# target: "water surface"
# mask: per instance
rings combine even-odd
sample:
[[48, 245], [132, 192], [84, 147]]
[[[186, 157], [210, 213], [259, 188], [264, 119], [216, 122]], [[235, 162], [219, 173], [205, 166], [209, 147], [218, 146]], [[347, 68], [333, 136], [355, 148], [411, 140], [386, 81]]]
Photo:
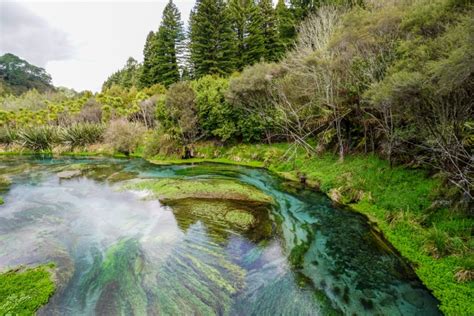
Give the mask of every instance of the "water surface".
[[[364, 216], [333, 206], [325, 196], [284, 181], [263, 170], [213, 164], [178, 166], [155, 166], [141, 159], [129, 160], [98, 158], [92, 159], [3, 157], [0, 161], [0, 174], [8, 175], [13, 183], [7, 191], [1, 193], [6, 203], [0, 207], [0, 269], [22, 264], [36, 264], [53, 261], [57, 263], [58, 290], [51, 300], [39, 313], [45, 315], [154, 315], [158, 314], [183, 315], [330, 315], [334, 314], [379, 315], [438, 315], [437, 302], [417, 278], [411, 269], [376, 232]], [[192, 215], [183, 207], [174, 209], [135, 191], [121, 189], [126, 182], [163, 177], [231, 179], [254, 186], [274, 198], [275, 205], [262, 206], [242, 205], [256, 214], [258, 225], [250, 230], [234, 227], [212, 217]], [[72, 167], [88, 170], [80, 176], [69, 179], [59, 179], [58, 173]], [[196, 201], [202, 203], [226, 203], [226, 201]]]

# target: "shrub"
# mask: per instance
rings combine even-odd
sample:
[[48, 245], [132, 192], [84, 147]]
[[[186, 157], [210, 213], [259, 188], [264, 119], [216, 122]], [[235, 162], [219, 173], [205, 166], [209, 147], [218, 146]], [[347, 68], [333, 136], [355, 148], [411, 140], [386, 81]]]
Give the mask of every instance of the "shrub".
[[17, 140], [18, 136], [18, 134], [16, 130], [6, 127], [2, 127], [4, 128], [0, 128], [0, 143], [8, 146], [12, 144]]
[[119, 119], [111, 122], [105, 133], [104, 139], [106, 143], [110, 144], [115, 151], [122, 153], [128, 156], [131, 153], [137, 148], [141, 141], [145, 132], [145, 128], [141, 124], [133, 122], [129, 122], [123, 119]]
[[172, 133], [172, 130], [166, 132], [160, 129], [161, 130], [155, 130], [152, 134], [147, 137], [144, 148], [144, 157], [152, 157], [158, 155], [169, 156], [174, 155], [178, 155], [181, 151], [181, 146], [178, 135]]
[[205, 136], [215, 136], [224, 141], [235, 137], [238, 132], [236, 124], [238, 121], [238, 116], [231, 105], [225, 99], [225, 94], [229, 85], [229, 80], [227, 79], [208, 75], [192, 82], [192, 87], [196, 93], [196, 97], [195, 101], [198, 113], [199, 123]]
[[25, 148], [35, 151], [50, 150], [53, 145], [57, 140], [57, 128], [52, 126], [45, 125], [41, 126], [27, 127], [19, 131], [18, 136], [18, 142]]
[[174, 121], [178, 128], [183, 142], [185, 144], [193, 143], [199, 137], [199, 128], [197, 112], [195, 101], [196, 95], [194, 91], [188, 82], [179, 82], [170, 86], [170, 87], [166, 95], [165, 105], [168, 110], [172, 120]]
[[102, 121], [102, 113], [101, 104], [96, 101], [97, 100], [90, 98], [84, 105], [80, 111], [75, 118], [77, 122], [92, 123], [101, 123]]
[[84, 146], [102, 141], [105, 128], [103, 124], [97, 124], [83, 123], [81, 124], [75, 124], [65, 128], [60, 131], [59, 136], [61, 142], [65, 144], [70, 146], [72, 150], [74, 147]]

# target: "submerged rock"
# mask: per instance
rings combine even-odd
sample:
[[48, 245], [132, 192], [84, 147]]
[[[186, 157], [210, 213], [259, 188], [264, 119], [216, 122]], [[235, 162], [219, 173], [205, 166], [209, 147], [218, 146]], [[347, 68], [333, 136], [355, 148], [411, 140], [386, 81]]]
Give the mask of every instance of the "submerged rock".
[[156, 179], [143, 181], [126, 185], [124, 189], [141, 190], [147, 190], [153, 193], [156, 197], [162, 201], [166, 201], [189, 198], [195, 198], [218, 199], [244, 201], [253, 201], [265, 203], [273, 203], [273, 198], [253, 186], [247, 185], [237, 181], [224, 179], [191, 179], [193, 180], [165, 178], [166, 179]]
[[57, 173], [57, 176], [61, 179], [70, 179], [74, 177], [80, 176], [83, 173], [79, 170], [66, 170], [68, 171], [64, 171]]

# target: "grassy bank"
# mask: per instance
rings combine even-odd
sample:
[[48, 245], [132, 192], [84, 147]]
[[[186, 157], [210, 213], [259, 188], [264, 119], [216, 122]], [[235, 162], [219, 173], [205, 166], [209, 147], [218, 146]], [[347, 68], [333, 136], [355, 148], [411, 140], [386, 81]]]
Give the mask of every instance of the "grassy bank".
[[[390, 167], [388, 162], [371, 155], [348, 156], [343, 162], [339, 161], [336, 156], [328, 154], [310, 157], [300, 150], [289, 150], [289, 144], [261, 145], [240, 145], [229, 147], [219, 147], [203, 144], [195, 148], [195, 159], [182, 160], [177, 157], [147, 157], [150, 161], [159, 164], [214, 162], [236, 164], [254, 167], [264, 167], [288, 179], [300, 180], [303, 176], [308, 184], [327, 194], [330, 198], [355, 210], [366, 215], [377, 224], [386, 237], [412, 264], [419, 277], [441, 302], [440, 308], [447, 315], [474, 315], [474, 306], [471, 301], [474, 296], [474, 263], [472, 230], [474, 219], [457, 210], [448, 203], [454, 193], [447, 189], [442, 189], [442, 179], [436, 176], [430, 176], [423, 170], [404, 167]], [[80, 152], [60, 152], [67, 155], [109, 155], [113, 153], [91, 149]], [[139, 151], [133, 156], [142, 156]]]
[[0, 315], [33, 315], [42, 306], [47, 303], [49, 299], [55, 291], [55, 285], [52, 279], [51, 273], [51, 269], [54, 268], [54, 264], [42, 265], [32, 268], [21, 267], [0, 273]]

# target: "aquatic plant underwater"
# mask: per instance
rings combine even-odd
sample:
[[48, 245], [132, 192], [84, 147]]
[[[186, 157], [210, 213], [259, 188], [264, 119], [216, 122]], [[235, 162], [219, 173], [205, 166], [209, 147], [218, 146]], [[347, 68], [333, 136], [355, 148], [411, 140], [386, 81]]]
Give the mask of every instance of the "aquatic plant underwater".
[[0, 268], [55, 262], [56, 293], [37, 314], [48, 315], [55, 313], [73, 315], [94, 313], [102, 315], [137, 314], [303, 315], [352, 314], [419, 315], [435, 315], [440, 313], [435, 299], [418, 279], [410, 267], [377, 232], [364, 216], [335, 206], [323, 195], [277, 177], [264, 170], [216, 164], [157, 166], [140, 159], [127, 160], [104, 158], [33, 158], [1, 157], [0, 174], [12, 181], [2, 194], [6, 204], [0, 206]]

